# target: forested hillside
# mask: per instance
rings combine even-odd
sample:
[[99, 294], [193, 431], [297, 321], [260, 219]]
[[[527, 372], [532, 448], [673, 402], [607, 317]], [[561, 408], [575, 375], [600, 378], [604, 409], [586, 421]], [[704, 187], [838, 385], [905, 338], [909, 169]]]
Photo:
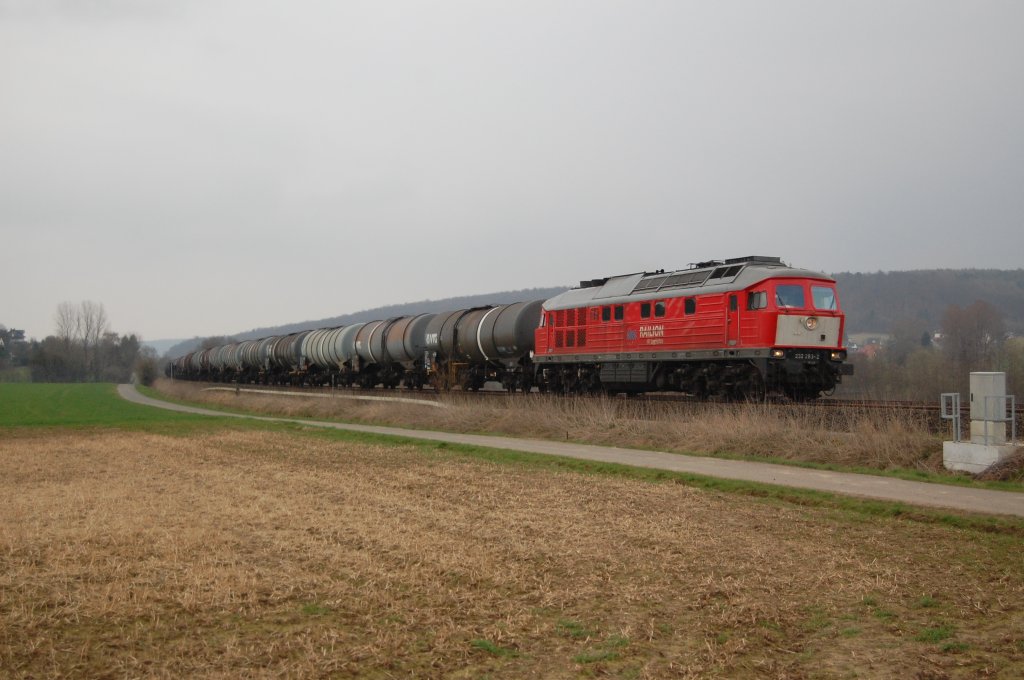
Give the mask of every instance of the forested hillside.
[[1024, 334], [1024, 270], [932, 270], [867, 273], [842, 273], [834, 275], [838, 283], [841, 302], [847, 316], [847, 333], [875, 332], [888, 333], [902, 324], [912, 324], [928, 330], [940, 330], [944, 314], [951, 305], [966, 307], [977, 301], [987, 302], [1001, 313], [1007, 330], [1018, 335]]

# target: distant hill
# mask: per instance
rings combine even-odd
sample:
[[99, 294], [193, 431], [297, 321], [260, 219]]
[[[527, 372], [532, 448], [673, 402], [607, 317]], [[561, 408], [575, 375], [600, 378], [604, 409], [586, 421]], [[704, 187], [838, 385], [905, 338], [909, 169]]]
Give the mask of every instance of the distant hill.
[[965, 307], [979, 300], [989, 303], [1003, 314], [1007, 330], [1019, 335], [1024, 334], [1024, 270], [969, 270], [931, 270], [867, 273], [842, 273], [833, 275], [837, 282], [841, 304], [847, 314], [847, 333], [875, 332], [886, 333], [898, 323], [909, 320], [920, 323], [923, 328], [939, 330], [943, 315], [950, 305]]
[[171, 349], [177, 345], [184, 342], [189, 342], [189, 340], [182, 339], [169, 339], [149, 341], [144, 341], [142, 344], [151, 348], [156, 351], [158, 355], [164, 355]]
[[[480, 306], [546, 299], [566, 291], [566, 286], [556, 288], [535, 288], [457, 297], [438, 300], [427, 300], [391, 305], [328, 318], [291, 323], [279, 326], [259, 328], [237, 333], [230, 336], [236, 340], [254, 339], [306, 330], [351, 324], [394, 317], [424, 313], [434, 313]], [[180, 356], [193, 350], [201, 344], [203, 338], [194, 338], [176, 343], [168, 349], [165, 356], [174, 357]]]

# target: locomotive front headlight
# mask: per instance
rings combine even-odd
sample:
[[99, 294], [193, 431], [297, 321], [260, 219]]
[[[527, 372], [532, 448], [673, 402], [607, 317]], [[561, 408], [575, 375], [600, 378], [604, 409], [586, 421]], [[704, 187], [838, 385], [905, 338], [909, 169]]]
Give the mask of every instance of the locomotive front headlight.
[[773, 349], [771, 352], [771, 357], [773, 358], [780, 359], [785, 357], [785, 351], [781, 349]]
[[805, 318], [804, 324], [808, 331], [812, 331], [816, 329], [818, 325], [818, 318], [813, 316]]
[[832, 351], [831, 354], [831, 360], [836, 361], [844, 361], [847, 357], [847, 353], [844, 351]]

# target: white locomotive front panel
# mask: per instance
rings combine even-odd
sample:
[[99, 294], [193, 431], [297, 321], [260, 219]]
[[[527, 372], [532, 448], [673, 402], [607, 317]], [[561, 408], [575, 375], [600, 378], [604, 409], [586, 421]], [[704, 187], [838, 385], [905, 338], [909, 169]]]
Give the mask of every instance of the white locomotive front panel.
[[841, 318], [833, 317], [806, 315], [778, 315], [775, 344], [780, 347], [793, 346], [799, 346], [829, 348], [838, 348], [840, 344], [840, 336]]

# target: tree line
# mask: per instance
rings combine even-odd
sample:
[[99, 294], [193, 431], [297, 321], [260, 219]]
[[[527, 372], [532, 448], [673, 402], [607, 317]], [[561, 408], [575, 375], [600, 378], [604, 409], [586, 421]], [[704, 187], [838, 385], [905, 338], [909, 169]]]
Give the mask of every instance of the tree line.
[[896, 325], [909, 319], [931, 330], [939, 328], [949, 307], [955, 305], [963, 309], [982, 299], [1003, 313], [1007, 330], [1024, 336], [1024, 270], [969, 270], [933, 270], [835, 274], [841, 305], [847, 315], [847, 327], [850, 333], [875, 332], [890, 332]]
[[934, 334], [921, 318], [905, 317], [894, 322], [890, 330], [891, 339], [874, 354], [851, 354], [850, 359], [855, 366], [855, 372], [837, 391], [837, 396], [920, 401], [937, 401], [941, 393], [952, 392], [969, 395], [969, 373], [994, 371], [1007, 373], [1008, 394], [1024, 389], [1024, 338], [1008, 334], [1005, 316], [992, 304], [980, 300], [962, 307], [955, 304], [948, 305], [942, 316], [938, 333]]
[[35, 382], [128, 382], [134, 378], [148, 385], [156, 378], [158, 365], [156, 354], [152, 349], [143, 346], [141, 338], [135, 334], [120, 334], [112, 330], [103, 304], [90, 301], [83, 301], [78, 303], [64, 302], [59, 305], [54, 317], [55, 333], [39, 341], [25, 341], [22, 332], [18, 341], [13, 337], [19, 332], [0, 327], [0, 340], [4, 346], [0, 351], [0, 379], [30, 379]]

